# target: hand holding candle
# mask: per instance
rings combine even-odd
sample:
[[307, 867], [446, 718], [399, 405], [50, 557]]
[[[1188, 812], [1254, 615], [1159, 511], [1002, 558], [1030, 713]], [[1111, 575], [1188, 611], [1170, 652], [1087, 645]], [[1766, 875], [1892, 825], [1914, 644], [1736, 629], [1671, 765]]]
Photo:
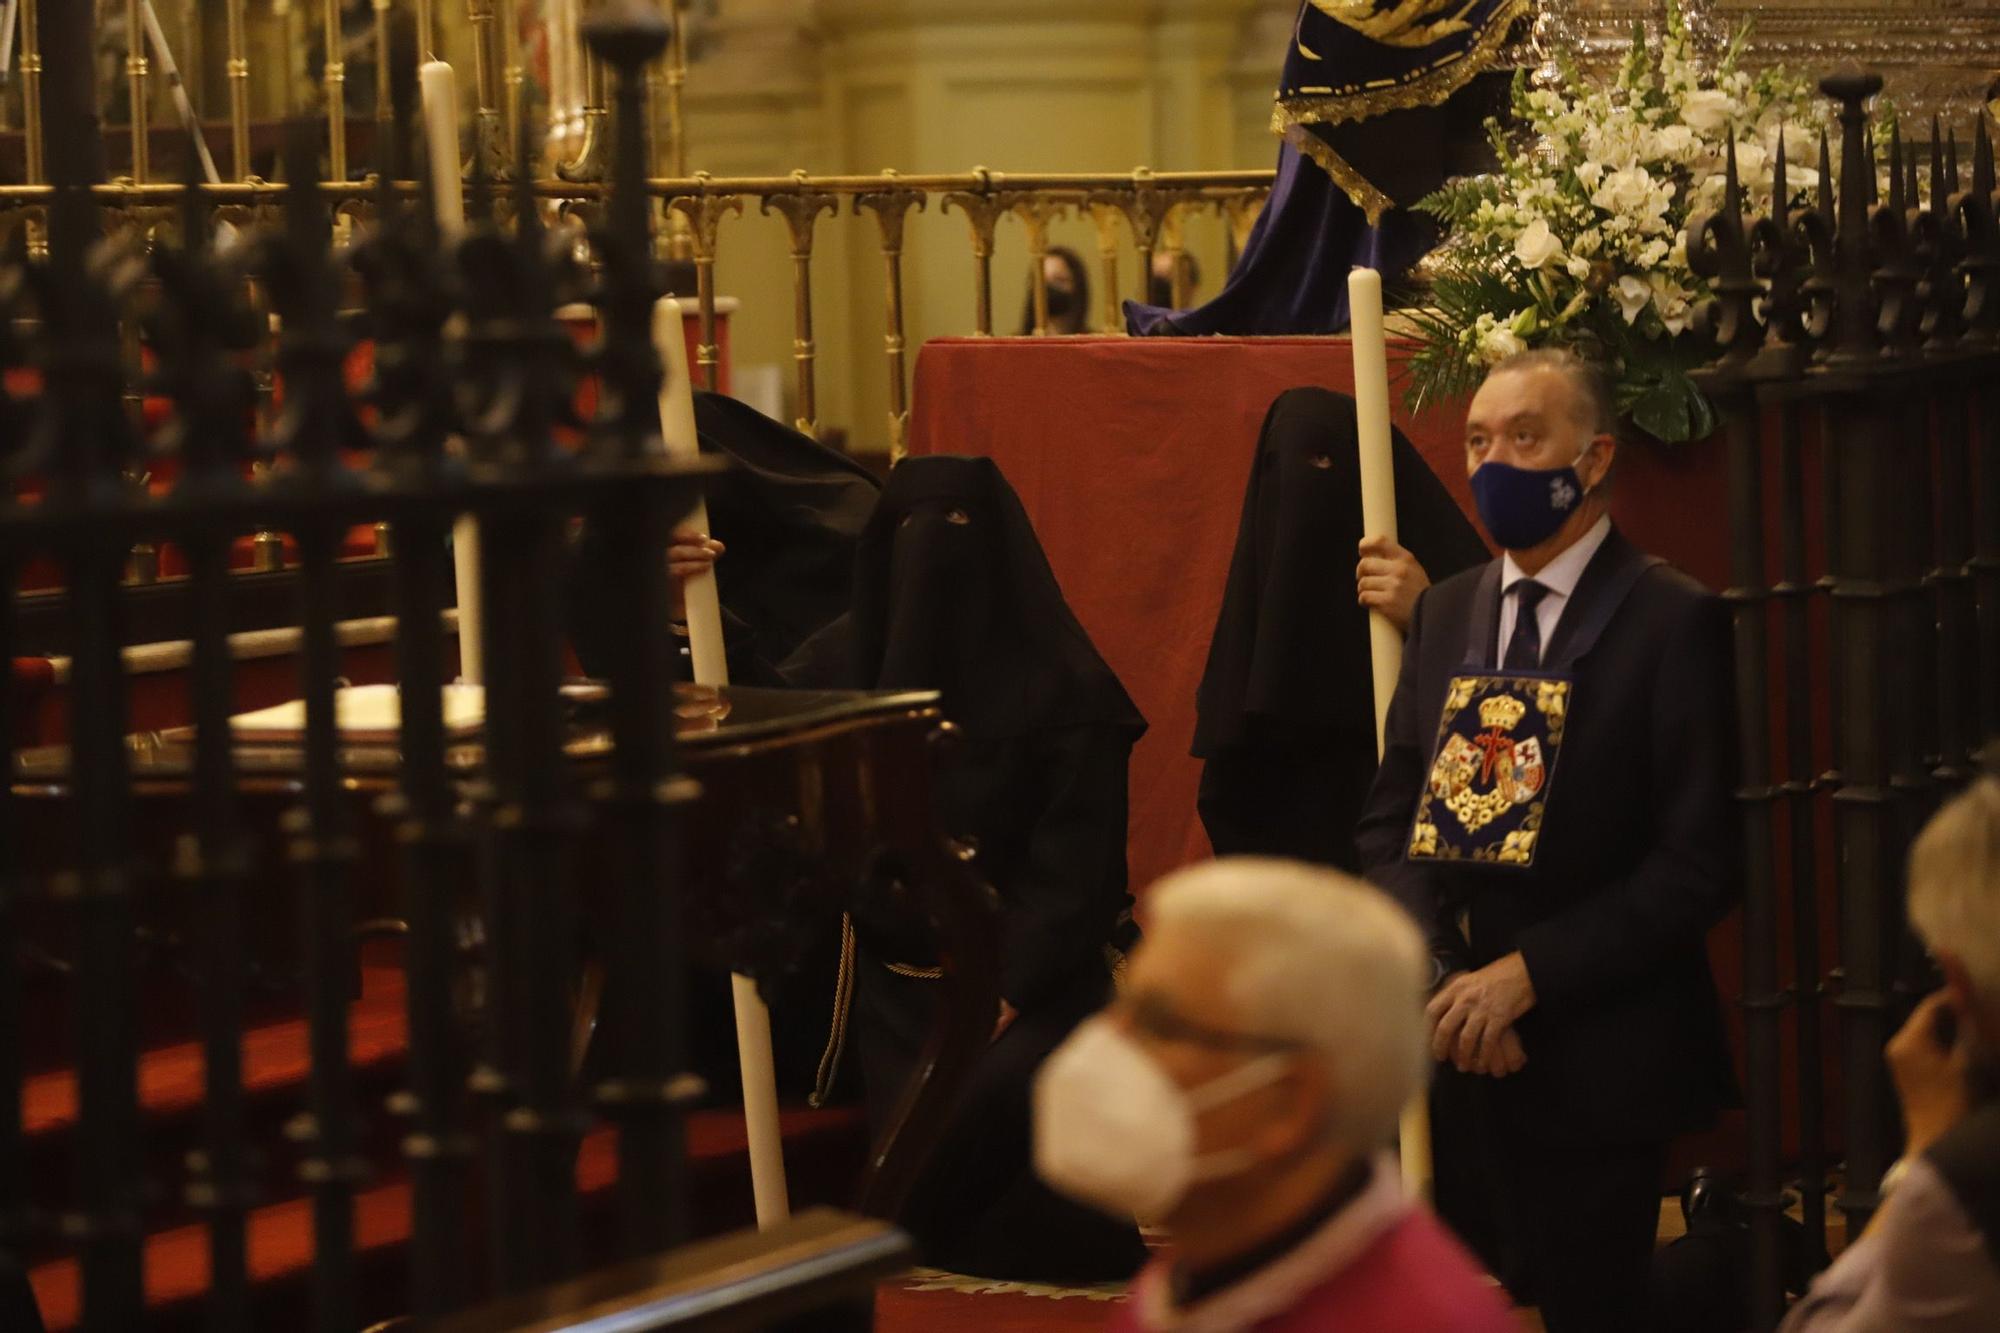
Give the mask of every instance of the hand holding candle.
[[[739, 974], [731, 978], [755, 1209], [760, 1230], [774, 1227], [789, 1216], [769, 1013], [753, 980]], [[726, 686], [728, 673], [715, 564], [724, 547], [708, 537], [709, 520], [705, 501], [699, 501], [669, 545], [669, 571], [679, 588], [675, 613], [685, 618], [695, 681], [702, 686]], [[664, 372], [659, 398], [662, 440], [668, 458], [693, 462], [700, 455], [686, 345], [684, 318], [679, 302], [668, 296], [655, 303], [652, 335]]]
[[[1395, 501], [1389, 393], [1381, 276], [1372, 269], [1356, 269], [1350, 274], [1349, 289], [1363, 533], [1365, 539], [1386, 538], [1393, 545], [1398, 535]], [[1401, 667], [1402, 634], [1390, 618], [1378, 611], [1369, 616], [1378, 747], [1382, 739], [1387, 710]]]
[[[1381, 276], [1375, 270], [1357, 269], [1350, 274], [1349, 291], [1364, 546], [1379, 539], [1398, 551], [1387, 359]], [[1384, 743], [1387, 713], [1402, 666], [1403, 633], [1381, 610], [1370, 610], [1370, 640], [1379, 758]], [[1405, 1109], [1398, 1134], [1404, 1181], [1412, 1196], [1428, 1195], [1432, 1174], [1430, 1131], [1427, 1098], [1422, 1093]]]

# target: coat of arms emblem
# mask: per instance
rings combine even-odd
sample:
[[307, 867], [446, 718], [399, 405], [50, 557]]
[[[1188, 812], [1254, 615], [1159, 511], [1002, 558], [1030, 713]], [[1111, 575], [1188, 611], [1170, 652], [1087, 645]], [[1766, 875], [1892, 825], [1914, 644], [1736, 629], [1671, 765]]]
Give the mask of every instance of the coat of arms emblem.
[[1560, 749], [1571, 683], [1562, 680], [1478, 676], [1453, 679], [1440, 724], [1437, 749], [1413, 826], [1408, 856], [1414, 859], [1468, 859], [1515, 866], [1531, 865], [1541, 828], [1547, 790]]

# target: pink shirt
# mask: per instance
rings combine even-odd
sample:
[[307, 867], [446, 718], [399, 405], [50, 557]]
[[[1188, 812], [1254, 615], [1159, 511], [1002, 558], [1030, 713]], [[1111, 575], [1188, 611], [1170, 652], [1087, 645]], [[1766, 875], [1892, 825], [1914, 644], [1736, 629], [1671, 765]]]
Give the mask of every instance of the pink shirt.
[[1404, 1200], [1393, 1159], [1378, 1158], [1370, 1183], [1356, 1199], [1293, 1250], [1237, 1284], [1210, 1295], [1186, 1310], [1173, 1307], [1169, 1267], [1164, 1261], [1149, 1266], [1135, 1281], [1132, 1300], [1112, 1319], [1114, 1333], [1388, 1333], [1517, 1333], [1518, 1326], [1499, 1287], [1483, 1274], [1474, 1260], [1429, 1212]]

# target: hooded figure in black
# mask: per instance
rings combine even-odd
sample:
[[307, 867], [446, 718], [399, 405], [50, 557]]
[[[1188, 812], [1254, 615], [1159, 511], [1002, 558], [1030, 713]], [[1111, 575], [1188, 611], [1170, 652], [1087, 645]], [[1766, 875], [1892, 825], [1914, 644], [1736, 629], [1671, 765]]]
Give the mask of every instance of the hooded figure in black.
[[[1274, 402], [1260, 435], [1222, 605], [1197, 698], [1198, 718], [1192, 753], [1205, 760], [1198, 809], [1217, 855], [1277, 855], [1359, 872], [1352, 834], [1377, 766], [1368, 616], [1355, 600], [1352, 572], [1363, 536], [1355, 407], [1351, 399], [1324, 389], [1289, 390]], [[1490, 558], [1476, 530], [1400, 430], [1392, 443], [1399, 540], [1435, 582]]]
[[[731, 468], [708, 484], [707, 498], [712, 532], [728, 549], [716, 564], [731, 681], [737, 685], [782, 685], [777, 668], [812, 635], [845, 612], [856, 544], [880, 489], [875, 479], [851, 459], [733, 399], [699, 390], [693, 397], [701, 453], [728, 458]], [[588, 529], [578, 542], [572, 576], [572, 639], [580, 662], [588, 674], [601, 675], [609, 636], [618, 633], [622, 602], [609, 594], [621, 576]]]
[[[1003, 902], [1002, 1011], [996, 1033], [900, 1223], [918, 1239], [927, 1263], [980, 1276], [1041, 1281], [1108, 1281], [1129, 1276], [1145, 1257], [1136, 1229], [1061, 1199], [1039, 1183], [1031, 1165], [1029, 1092], [1034, 1073], [1050, 1051], [1110, 997], [1108, 950], [1130, 926], [1126, 855], [1129, 757], [1146, 723], [1069, 610], [1016, 494], [990, 460], [936, 457], [907, 460], [893, 473], [860, 544], [851, 614], [802, 651], [792, 671], [804, 686], [936, 689], [963, 738], [938, 775], [938, 813], [942, 830], [962, 843]], [[895, 923], [858, 918], [853, 1029], [871, 1122], [884, 1125], [920, 1054], [936, 1001], [933, 982], [918, 974], [935, 961], [930, 941]]]

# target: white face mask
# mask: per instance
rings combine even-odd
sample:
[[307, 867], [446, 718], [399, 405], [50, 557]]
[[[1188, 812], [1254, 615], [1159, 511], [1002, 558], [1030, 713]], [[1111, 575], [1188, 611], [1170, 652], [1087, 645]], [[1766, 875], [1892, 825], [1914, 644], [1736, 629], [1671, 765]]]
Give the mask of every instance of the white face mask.
[[1254, 1164], [1254, 1154], [1242, 1149], [1196, 1156], [1197, 1116], [1275, 1082], [1285, 1072], [1290, 1057], [1280, 1052], [1263, 1056], [1194, 1089], [1182, 1089], [1136, 1041], [1101, 1015], [1085, 1022], [1043, 1063], [1034, 1088], [1034, 1154], [1037, 1173], [1051, 1188], [1102, 1211], [1153, 1221], [1166, 1217], [1194, 1183], [1235, 1175]]

